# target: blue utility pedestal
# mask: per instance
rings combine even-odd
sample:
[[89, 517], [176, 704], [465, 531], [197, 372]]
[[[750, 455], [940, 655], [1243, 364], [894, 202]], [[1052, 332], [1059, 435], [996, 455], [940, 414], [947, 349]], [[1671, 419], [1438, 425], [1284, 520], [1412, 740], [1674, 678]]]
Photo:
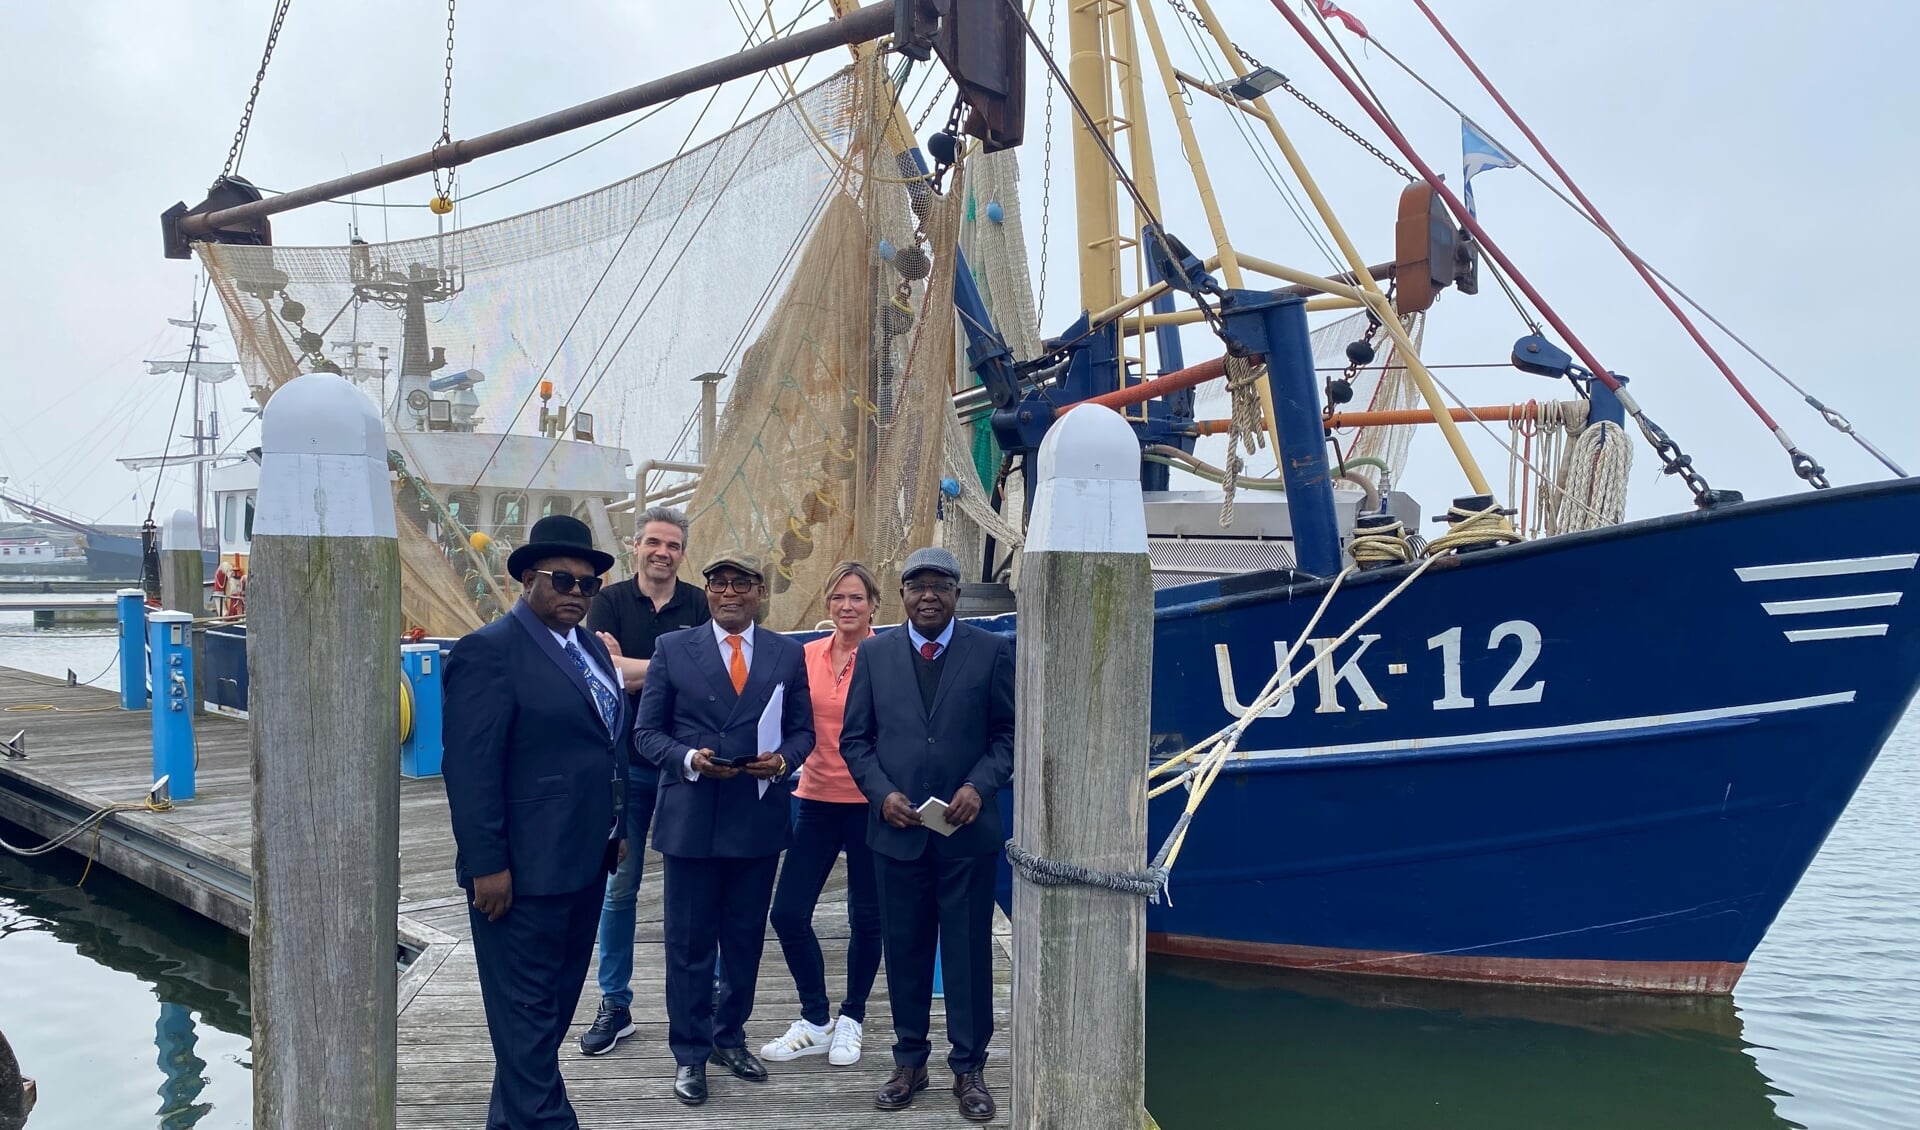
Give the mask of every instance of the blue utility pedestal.
[[937, 946], [934, 962], [932, 985], [932, 997], [936, 999], [944, 999], [944, 992], [943, 975], [940, 950]]
[[144, 591], [140, 589], [121, 589], [116, 591], [116, 606], [119, 628], [119, 657], [121, 706], [128, 710], [144, 710], [148, 705], [146, 643], [147, 629]]
[[432, 643], [403, 644], [401, 658], [402, 672], [411, 705], [409, 724], [402, 733], [401, 772], [406, 779], [440, 776], [443, 756], [442, 733], [443, 707], [439, 645]]
[[151, 659], [153, 765], [155, 781], [165, 776], [169, 783], [160, 795], [175, 801], [191, 800], [195, 794], [195, 741], [192, 723], [192, 698], [194, 683], [192, 660], [192, 614], [184, 612], [158, 610], [148, 616], [148, 647]]

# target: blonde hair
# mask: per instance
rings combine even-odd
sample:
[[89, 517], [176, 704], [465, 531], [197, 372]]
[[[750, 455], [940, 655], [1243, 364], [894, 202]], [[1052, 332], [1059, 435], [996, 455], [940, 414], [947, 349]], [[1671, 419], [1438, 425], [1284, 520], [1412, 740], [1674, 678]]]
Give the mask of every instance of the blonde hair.
[[880, 602], [880, 592], [876, 578], [864, 564], [856, 561], [841, 561], [829, 574], [823, 592], [830, 594], [844, 580], [849, 577], [858, 577], [866, 589], [870, 602], [877, 607]]

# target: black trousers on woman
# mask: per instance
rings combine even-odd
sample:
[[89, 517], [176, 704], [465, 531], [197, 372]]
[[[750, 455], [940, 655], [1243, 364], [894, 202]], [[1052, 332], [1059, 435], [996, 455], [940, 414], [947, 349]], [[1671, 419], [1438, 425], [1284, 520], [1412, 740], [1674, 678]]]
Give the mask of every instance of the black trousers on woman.
[[873, 856], [866, 842], [868, 807], [865, 803], [837, 803], [802, 799], [772, 902], [770, 918], [799, 994], [802, 1017], [814, 1025], [825, 1025], [830, 1017], [824, 958], [812, 921], [819, 897], [841, 852], [847, 856], [848, 907], [850, 934], [847, 962], [847, 985], [839, 1013], [864, 1024], [866, 1004], [882, 958], [881, 918]]

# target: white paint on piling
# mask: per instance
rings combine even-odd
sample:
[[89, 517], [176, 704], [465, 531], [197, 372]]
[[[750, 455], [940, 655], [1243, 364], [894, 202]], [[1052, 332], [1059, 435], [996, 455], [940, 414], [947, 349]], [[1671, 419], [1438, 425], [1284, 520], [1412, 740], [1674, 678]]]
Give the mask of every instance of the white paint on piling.
[[278, 388], [262, 412], [261, 467], [254, 535], [397, 538], [384, 427], [372, 402], [346, 379], [328, 373], [304, 374]]
[[190, 550], [197, 552], [201, 549], [201, 534], [194, 514], [189, 510], [177, 509], [167, 519], [162, 529], [161, 549], [165, 551]]
[[1138, 440], [1122, 416], [1105, 406], [1084, 404], [1071, 409], [1051, 427], [1039, 448], [1036, 491], [1026, 546], [1027, 552], [1146, 553], [1148, 545], [1139, 475], [1141, 455]]

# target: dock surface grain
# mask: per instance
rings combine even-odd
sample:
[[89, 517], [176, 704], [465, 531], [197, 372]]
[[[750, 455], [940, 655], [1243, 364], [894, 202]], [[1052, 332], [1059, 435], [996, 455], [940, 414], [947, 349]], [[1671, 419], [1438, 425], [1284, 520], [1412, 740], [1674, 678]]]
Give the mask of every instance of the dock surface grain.
[[[933, 1083], [907, 1112], [875, 1110], [871, 1097], [890, 1071], [892, 1033], [883, 970], [869, 1002], [863, 1059], [851, 1067], [831, 1067], [823, 1056], [769, 1066], [770, 1081], [752, 1085], [710, 1068], [711, 1098], [704, 1107], [686, 1108], [671, 1097], [674, 1064], [667, 1049], [659, 858], [651, 852], [637, 907], [633, 1015], [638, 1032], [602, 1058], [580, 1056], [576, 1037], [592, 1020], [599, 999], [591, 968], [561, 1062], [583, 1128], [817, 1128], [841, 1130], [967, 1126], [947, 1089], [942, 1003], [935, 1001]], [[454, 882], [452, 838], [441, 781], [402, 780], [400, 938], [412, 961], [399, 972], [397, 1124], [416, 1129], [483, 1126], [493, 1066], [472, 951], [465, 898]], [[0, 666], [0, 737], [27, 730], [27, 760], [0, 760], [0, 817], [49, 837], [71, 827], [74, 819], [114, 801], [139, 801], [152, 782], [150, 717], [118, 709], [118, 695]], [[198, 797], [166, 813], [120, 813], [107, 818], [99, 836], [83, 835], [71, 845], [78, 851], [241, 933], [248, 927], [252, 832], [247, 730], [243, 721], [208, 715], [198, 724]], [[770, 930], [747, 1041], [751, 1049], [783, 1033], [798, 1013], [797, 995]], [[1009, 966], [1002, 918], [996, 956], [996, 1029], [986, 1077], [1002, 1108], [995, 1126], [1007, 1126]], [[847, 937], [844, 872], [837, 869], [815, 914], [833, 993], [843, 988]]]

